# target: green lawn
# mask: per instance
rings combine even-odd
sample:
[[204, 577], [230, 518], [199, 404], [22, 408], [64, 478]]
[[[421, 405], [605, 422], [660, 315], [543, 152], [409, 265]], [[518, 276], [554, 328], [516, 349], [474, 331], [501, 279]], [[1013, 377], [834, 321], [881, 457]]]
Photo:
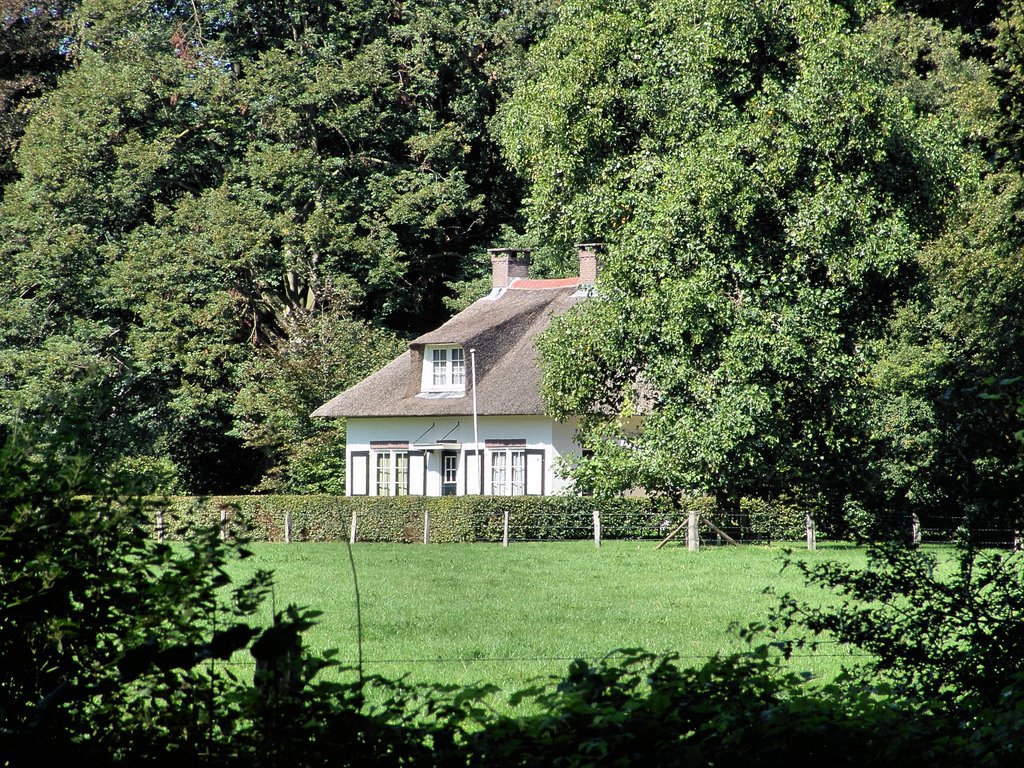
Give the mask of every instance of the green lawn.
[[[399, 544], [356, 544], [353, 549], [361, 594], [365, 671], [393, 678], [405, 675], [412, 681], [464, 684], [489, 681], [510, 692], [541, 676], [562, 673], [572, 658], [598, 658], [618, 648], [642, 648], [656, 652], [675, 652], [693, 665], [716, 653], [729, 653], [746, 647], [730, 627], [764, 619], [774, 600], [762, 593], [769, 586], [820, 601], [822, 593], [804, 588], [793, 568], [781, 573], [782, 547], [711, 547], [693, 555], [678, 545], [655, 551], [653, 542], [605, 542], [600, 551], [587, 542], [513, 544], [507, 550], [496, 544], [407, 545]], [[275, 603], [279, 610], [291, 602], [323, 611], [320, 623], [305, 638], [314, 650], [337, 648], [341, 659], [354, 662], [356, 655], [356, 626], [352, 577], [345, 544], [253, 544], [255, 557], [234, 567], [239, 578], [256, 566], [276, 573]], [[849, 658], [832, 645], [810, 654], [793, 659], [792, 669], [831, 679]], [[864, 562], [862, 550], [828, 545], [814, 553], [793, 550], [799, 557]]]

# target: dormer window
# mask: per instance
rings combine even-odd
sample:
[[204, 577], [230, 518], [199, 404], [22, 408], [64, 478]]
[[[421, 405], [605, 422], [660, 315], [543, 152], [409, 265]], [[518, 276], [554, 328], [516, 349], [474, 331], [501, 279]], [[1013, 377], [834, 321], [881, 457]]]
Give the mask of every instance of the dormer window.
[[421, 387], [421, 391], [465, 391], [465, 353], [463, 348], [458, 346], [440, 346], [428, 345], [424, 351], [424, 363]]

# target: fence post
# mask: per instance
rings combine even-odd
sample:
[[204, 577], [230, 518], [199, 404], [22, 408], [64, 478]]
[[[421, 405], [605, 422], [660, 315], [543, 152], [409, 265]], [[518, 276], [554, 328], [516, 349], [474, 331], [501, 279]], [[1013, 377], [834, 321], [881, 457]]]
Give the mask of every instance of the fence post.
[[808, 512], [805, 517], [806, 535], [807, 548], [810, 552], [816, 550], [816, 529], [814, 520], [812, 515]]
[[226, 541], [227, 537], [227, 509], [221, 509], [221, 537], [222, 541]]
[[700, 546], [699, 533], [699, 513], [696, 505], [692, 505], [688, 513], [687, 542], [689, 551], [694, 552], [699, 551]]
[[915, 513], [911, 513], [911, 541], [913, 546], [916, 547], [921, 544], [921, 530], [919, 516]]
[[423, 543], [428, 545], [430, 538], [430, 515], [429, 508], [424, 510], [423, 539]]
[[506, 507], [503, 514], [503, 547], [508, 547], [509, 543], [509, 512]]
[[357, 521], [357, 513], [354, 509], [352, 513], [350, 529], [350, 536], [349, 543], [353, 545], [356, 541]]
[[157, 539], [161, 544], [164, 540], [165, 535], [164, 524], [164, 518], [163, 509], [159, 508], [157, 511]]
[[593, 512], [593, 531], [595, 547], [599, 549], [601, 545], [601, 527], [600, 512], [596, 508]]
[[291, 543], [291, 532], [292, 522], [291, 515], [290, 511], [285, 513], [284, 524], [284, 533], [285, 543]]

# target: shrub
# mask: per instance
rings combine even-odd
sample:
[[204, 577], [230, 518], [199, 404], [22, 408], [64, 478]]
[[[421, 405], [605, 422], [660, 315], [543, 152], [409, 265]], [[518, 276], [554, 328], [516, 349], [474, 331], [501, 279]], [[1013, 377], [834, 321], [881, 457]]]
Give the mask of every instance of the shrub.
[[[505, 513], [509, 513], [510, 540], [585, 540], [593, 535], [593, 512], [600, 512], [602, 536], [609, 539], [654, 539], [663, 537], [686, 518], [691, 509], [739, 539], [797, 539], [804, 533], [804, 513], [779, 501], [743, 499], [738, 519], [724, 519], [716, 512], [713, 498], [688, 496], [674, 501], [665, 497], [632, 497], [602, 498], [578, 496], [518, 497], [460, 496], [349, 497], [326, 495], [264, 495], [258, 496], [174, 497], [167, 500], [164, 527], [167, 536], [178, 539], [199, 528], [219, 525], [229, 535], [243, 534], [257, 541], [284, 541], [289, 523], [291, 541], [335, 541], [348, 538], [353, 514], [357, 520], [357, 540], [373, 542], [422, 542], [425, 519], [429, 514], [430, 542], [441, 543], [502, 540]], [[152, 520], [154, 532], [159, 522]]]
[[[422, 542], [425, 516], [429, 515], [431, 542], [501, 541], [505, 513], [509, 515], [510, 537], [515, 540], [560, 540], [583, 539], [593, 536], [593, 510], [600, 510], [603, 535], [610, 538], [656, 538], [662, 533], [665, 521], [686, 514], [686, 506], [675, 512], [666, 500], [657, 498], [623, 498], [600, 500], [588, 497], [482, 497], [478, 496], [444, 497], [348, 497], [321, 495], [293, 496], [174, 497], [168, 500], [163, 524], [167, 537], [182, 538], [191, 531], [207, 526], [221, 526], [227, 535], [244, 534], [255, 541], [285, 541], [287, 520], [292, 541], [335, 541], [349, 536], [353, 514], [357, 520], [357, 540], [380, 542]], [[707, 499], [694, 499], [688, 502], [708, 509]], [[154, 517], [151, 529], [156, 530], [159, 523]]]
[[775, 500], [771, 501], [755, 498], [743, 498], [741, 502], [741, 512], [747, 519], [750, 532], [755, 535], [770, 540], [790, 540], [802, 537], [806, 531], [805, 513], [797, 508], [784, 502]]
[[978, 744], [960, 734], [956, 720], [941, 712], [919, 715], [899, 701], [879, 699], [866, 690], [808, 688], [794, 676], [784, 673], [763, 650], [750, 654], [713, 659], [697, 667], [680, 667], [675, 659], [628, 651], [595, 664], [575, 660], [557, 686], [525, 692], [542, 714], [515, 718], [494, 717], [482, 709], [481, 728], [466, 737], [469, 766], [526, 766], [543, 765], [590, 766], [773, 766], [837, 762], [870, 765], [955, 766], [976, 764], [985, 758], [1017, 758], [1013, 751], [993, 740]]

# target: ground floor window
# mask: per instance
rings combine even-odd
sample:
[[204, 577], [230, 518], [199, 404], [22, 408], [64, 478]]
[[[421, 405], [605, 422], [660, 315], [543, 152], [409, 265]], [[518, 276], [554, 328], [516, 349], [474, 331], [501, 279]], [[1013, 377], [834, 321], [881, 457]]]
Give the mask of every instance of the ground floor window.
[[490, 494], [495, 496], [520, 495], [526, 495], [526, 450], [490, 450], [491, 466], [491, 481]]
[[390, 495], [391, 481], [391, 453], [378, 453], [376, 457], [376, 495], [381, 496], [385, 496]]
[[350, 451], [348, 466], [349, 475], [347, 492], [352, 496], [457, 495], [484, 495], [501, 496], [544, 495], [546, 491], [545, 471], [546, 453], [545, 448], [528, 448], [524, 439], [487, 440], [479, 451], [460, 446], [418, 450], [405, 441], [372, 441], [367, 451]]
[[376, 496], [398, 496], [409, 495], [409, 455], [407, 451], [381, 451], [376, 454]]
[[400, 452], [395, 454], [395, 494], [400, 496], [409, 494], [409, 456], [408, 452]]

